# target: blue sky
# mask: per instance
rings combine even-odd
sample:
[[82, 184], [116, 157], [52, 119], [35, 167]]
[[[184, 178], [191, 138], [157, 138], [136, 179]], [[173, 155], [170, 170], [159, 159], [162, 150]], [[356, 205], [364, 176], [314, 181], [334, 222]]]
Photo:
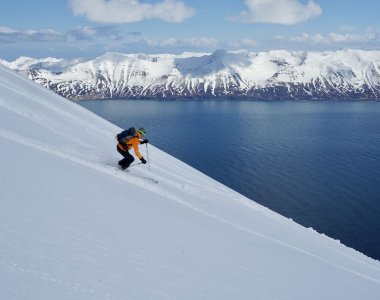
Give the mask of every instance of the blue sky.
[[208, 0], [47, 0], [4, 0], [0, 5], [0, 59], [12, 60], [20, 56], [27, 56], [39, 58], [48, 56], [74, 58], [72, 57], [93, 58], [109, 51], [128, 53], [180, 53], [185, 51], [210, 52], [218, 49], [262, 51], [276, 49], [321, 51], [348, 48], [371, 50], [380, 48], [380, 1], [375, 0]]

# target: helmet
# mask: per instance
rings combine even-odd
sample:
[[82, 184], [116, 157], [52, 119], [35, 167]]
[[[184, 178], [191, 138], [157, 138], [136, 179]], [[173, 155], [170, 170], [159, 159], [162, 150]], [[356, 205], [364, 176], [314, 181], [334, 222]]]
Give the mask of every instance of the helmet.
[[146, 132], [145, 128], [141, 127], [140, 127], [138, 131], [140, 134], [144, 135]]

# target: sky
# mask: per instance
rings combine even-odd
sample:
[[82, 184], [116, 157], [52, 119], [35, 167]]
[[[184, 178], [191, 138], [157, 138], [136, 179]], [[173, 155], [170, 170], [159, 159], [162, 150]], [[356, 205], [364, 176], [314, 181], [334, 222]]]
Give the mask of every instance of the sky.
[[346, 48], [373, 50], [380, 50], [380, 1], [376, 0], [211, 0], [37, 0], [3, 0], [0, 5], [0, 59], [11, 61], [21, 56], [40, 58], [46, 57], [69, 58], [94, 58], [108, 52], [133, 53], [159, 53], [212, 52], [219, 49], [234, 50], [266, 51], [279, 49], [301, 51], [328, 51]]

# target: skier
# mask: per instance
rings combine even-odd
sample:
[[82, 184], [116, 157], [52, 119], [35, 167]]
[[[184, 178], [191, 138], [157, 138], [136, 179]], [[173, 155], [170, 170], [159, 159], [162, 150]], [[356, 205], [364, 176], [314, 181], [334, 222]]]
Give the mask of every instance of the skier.
[[144, 136], [146, 132], [144, 128], [140, 128], [126, 143], [121, 143], [120, 141], [117, 145], [117, 150], [124, 158], [118, 162], [119, 166], [123, 170], [127, 169], [134, 160], [134, 157], [130, 154], [128, 150], [129, 150], [133, 147], [135, 155], [140, 159], [141, 163], [146, 164], [147, 162], [140, 153], [139, 150], [139, 144], [144, 144], [149, 143], [147, 139], [142, 140], [143, 134]]

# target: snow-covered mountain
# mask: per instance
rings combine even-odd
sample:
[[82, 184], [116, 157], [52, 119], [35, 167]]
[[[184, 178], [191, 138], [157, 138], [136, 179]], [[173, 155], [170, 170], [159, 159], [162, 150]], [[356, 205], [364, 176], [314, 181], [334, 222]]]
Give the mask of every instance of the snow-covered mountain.
[[[116, 161], [121, 157], [116, 153], [114, 135], [121, 129], [83, 108], [47, 90], [7, 68], [0, 66], [0, 277], [1, 299], [14, 300], [37, 300], [150, 299], [208, 299], [278, 299], [311, 300], [316, 299], [377, 300], [380, 293], [380, 263], [323, 235], [299, 225], [246, 198], [154, 147], [150, 145], [150, 166], [137, 165], [126, 172], [115, 169]], [[158, 180], [157, 185], [146, 178]], [[142, 146], [142, 153], [147, 158], [147, 154]], [[154, 135], [148, 139], [154, 142]]]
[[366, 51], [346, 49], [334, 52], [304, 52], [272, 51], [266, 52], [228, 51], [220, 50], [210, 54], [200, 53], [186, 53], [179, 55], [162, 54], [156, 55], [108, 53], [96, 59], [83, 62], [49, 58], [39, 60], [22, 57], [13, 62], [5, 63], [9, 67], [20, 72], [31, 79], [69, 99], [121, 98], [242, 98], [271, 100], [276, 99], [345, 100], [380, 100], [380, 51]]

